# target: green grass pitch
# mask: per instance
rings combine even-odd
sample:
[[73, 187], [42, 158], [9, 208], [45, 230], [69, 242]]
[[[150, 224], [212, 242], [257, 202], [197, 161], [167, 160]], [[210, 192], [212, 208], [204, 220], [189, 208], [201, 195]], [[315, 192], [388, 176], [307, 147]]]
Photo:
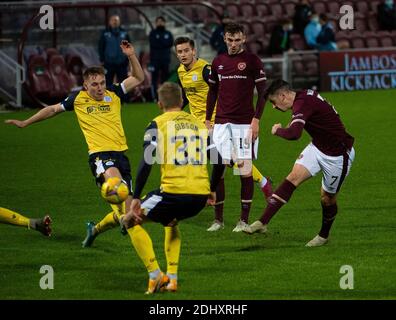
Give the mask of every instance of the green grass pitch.
[[[53, 236], [47, 239], [36, 232], [7, 225], [0, 225], [0, 299], [227, 299], [256, 300], [279, 299], [396, 299], [396, 268], [395, 247], [396, 241], [395, 152], [395, 90], [347, 93], [323, 93], [324, 97], [334, 104], [348, 130], [355, 138], [356, 157], [350, 175], [346, 180], [339, 196], [339, 213], [333, 227], [329, 244], [319, 248], [307, 248], [303, 245], [319, 232], [321, 220], [319, 197], [320, 176], [313, 178], [298, 189], [288, 205], [284, 206], [271, 222], [268, 236], [237, 234], [231, 232], [240, 214], [240, 180], [228, 171], [226, 179], [225, 229], [216, 233], [205, 232], [213, 219], [213, 209], [207, 208], [196, 217], [180, 224], [183, 239], [179, 272], [179, 292], [147, 297], [143, 295], [147, 284], [147, 275], [127, 236], [122, 236], [118, 229], [110, 230], [97, 238], [92, 248], [81, 249], [81, 242], [85, 236], [85, 222], [98, 221], [111, 209], [100, 197], [87, 163], [87, 149], [73, 112], [62, 114], [54, 118], [24, 129], [3, 125], [4, 119], [13, 118], [24, 119], [36, 111], [27, 111], [0, 114], [0, 205], [31, 217], [38, 217], [50, 212], [53, 219]], [[283, 114], [267, 106], [261, 120], [258, 168], [278, 185], [290, 170], [296, 158], [309, 140], [307, 133], [298, 141], [290, 142], [270, 135], [270, 127], [279, 121], [286, 125], [291, 113]], [[128, 152], [134, 175], [142, 153], [142, 140], [144, 128], [152, 118], [159, 113], [155, 104], [136, 104], [123, 107], [123, 121], [130, 148]], [[164, 232], [160, 225], [150, 224], [145, 226], [152, 237], [160, 265], [166, 269], [163, 247]], [[41, 265], [51, 265], [54, 270], [54, 290], [42, 290], [39, 285]], [[349, 264], [354, 271], [354, 290], [340, 289], [340, 267]], [[260, 216], [266, 204], [260, 190], [256, 187], [250, 219], [250, 223]], [[159, 168], [153, 170], [145, 191], [150, 191], [159, 185]]]

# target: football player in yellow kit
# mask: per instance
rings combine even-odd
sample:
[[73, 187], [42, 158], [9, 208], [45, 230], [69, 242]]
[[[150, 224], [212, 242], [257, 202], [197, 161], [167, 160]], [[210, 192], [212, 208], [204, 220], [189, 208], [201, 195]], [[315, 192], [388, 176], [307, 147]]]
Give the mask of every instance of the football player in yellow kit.
[[[211, 184], [208, 178], [206, 155], [207, 139], [207, 129], [203, 123], [181, 109], [183, 102], [181, 88], [175, 83], [165, 82], [158, 91], [159, 106], [163, 113], [152, 121], [147, 128], [144, 137], [144, 153], [138, 169], [133, 200], [129, 212], [121, 219], [131, 239], [132, 244], [146, 267], [149, 274], [149, 282], [146, 294], [151, 294], [160, 290], [177, 291], [177, 279], [181, 242], [180, 231], [178, 227], [178, 221], [195, 216], [208, 204], [213, 205], [215, 201], [215, 190], [223, 172], [213, 170]], [[165, 239], [164, 244], [167, 263], [167, 270], [166, 275], [162, 272], [156, 258], [150, 236], [142, 226], [144, 221], [152, 221], [163, 224], [165, 231]], [[159, 163], [161, 167], [161, 183], [159, 189], [148, 193], [141, 201], [140, 197], [154, 163]]]
[[130, 195], [125, 202], [119, 205], [111, 204], [113, 210], [109, 213], [97, 224], [90, 222], [87, 226], [87, 236], [82, 244], [83, 248], [91, 246], [96, 236], [100, 233], [119, 225], [119, 217], [125, 213], [125, 206], [129, 208], [132, 198], [132, 183], [129, 160], [124, 153], [128, 148], [121, 119], [121, 97], [129, 92], [144, 80], [144, 74], [136, 55], [135, 50], [131, 43], [123, 41], [120, 46], [122, 51], [128, 58], [133, 74], [119, 84], [114, 84], [107, 88], [105, 78], [105, 70], [101, 67], [90, 67], [83, 72], [84, 83], [84, 90], [73, 93], [60, 103], [45, 107], [31, 117], [25, 120], [6, 119], [6, 123], [22, 128], [26, 127], [32, 124], [52, 117], [66, 111], [74, 111], [88, 146], [89, 164], [99, 187], [110, 177], [119, 177], [129, 186]]
[[[197, 58], [197, 54], [194, 41], [187, 37], [179, 37], [174, 41], [175, 51], [181, 65], [177, 68], [179, 83], [183, 89], [183, 94], [184, 106], [189, 105], [190, 111], [200, 122], [205, 123], [207, 97], [209, 89], [208, 80], [211, 66], [208, 62], [201, 58]], [[224, 228], [223, 210], [225, 197], [224, 182], [224, 178], [222, 178], [219, 184], [216, 197], [217, 201], [215, 208], [215, 219], [213, 223], [206, 231], [217, 231]], [[253, 165], [252, 170], [253, 179], [261, 189], [267, 200], [272, 194], [272, 188], [270, 179], [263, 176], [257, 168]], [[216, 112], [214, 110], [211, 122], [213, 125]]]

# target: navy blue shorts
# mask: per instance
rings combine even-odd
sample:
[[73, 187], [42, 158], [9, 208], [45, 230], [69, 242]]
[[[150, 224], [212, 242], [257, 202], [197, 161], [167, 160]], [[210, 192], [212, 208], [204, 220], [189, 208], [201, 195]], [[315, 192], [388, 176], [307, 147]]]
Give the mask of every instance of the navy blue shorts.
[[146, 216], [152, 221], [160, 223], [165, 226], [176, 219], [178, 221], [195, 216], [205, 207], [208, 195], [184, 194], [174, 194], [161, 192], [160, 190], [156, 190], [147, 194], [142, 201], [141, 207], [145, 209]]
[[119, 170], [123, 179], [128, 185], [131, 196], [133, 191], [132, 184], [131, 170], [129, 160], [123, 152], [109, 151], [111, 152], [100, 152], [94, 153], [89, 156], [89, 163], [92, 173], [96, 179], [96, 183], [98, 187], [102, 187], [101, 186], [105, 180], [104, 173], [108, 168], [115, 167]]

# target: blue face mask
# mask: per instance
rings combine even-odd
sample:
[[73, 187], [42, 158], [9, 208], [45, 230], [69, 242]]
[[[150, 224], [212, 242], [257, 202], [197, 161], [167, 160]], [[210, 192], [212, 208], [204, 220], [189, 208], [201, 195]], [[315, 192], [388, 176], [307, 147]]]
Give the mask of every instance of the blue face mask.
[[319, 23], [319, 17], [315, 17], [310, 20], [314, 21], [312, 22]]
[[389, 7], [393, 7], [393, 3], [394, 5], [393, 0], [385, 0], [385, 4]]

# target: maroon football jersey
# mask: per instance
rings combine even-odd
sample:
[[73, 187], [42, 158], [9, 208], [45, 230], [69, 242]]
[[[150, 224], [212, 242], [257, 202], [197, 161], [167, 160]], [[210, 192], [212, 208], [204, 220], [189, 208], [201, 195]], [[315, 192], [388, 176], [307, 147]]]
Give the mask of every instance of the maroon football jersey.
[[312, 143], [323, 153], [330, 156], [338, 156], [347, 150], [352, 149], [354, 138], [346, 132], [345, 128], [337, 112], [332, 105], [323, 99], [319, 93], [313, 90], [305, 90], [296, 93], [296, 96], [292, 108], [293, 111], [291, 124], [295, 122], [300, 122], [304, 124], [304, 128], [312, 138]]
[[230, 55], [226, 53], [218, 55], [213, 61], [209, 77], [209, 81], [213, 84], [218, 84], [218, 96], [217, 101], [215, 123], [224, 124], [224, 123], [245, 124], [250, 124], [255, 113], [253, 102], [254, 89], [257, 82], [266, 81], [266, 77], [261, 60], [254, 54], [244, 51], [235, 55]]

